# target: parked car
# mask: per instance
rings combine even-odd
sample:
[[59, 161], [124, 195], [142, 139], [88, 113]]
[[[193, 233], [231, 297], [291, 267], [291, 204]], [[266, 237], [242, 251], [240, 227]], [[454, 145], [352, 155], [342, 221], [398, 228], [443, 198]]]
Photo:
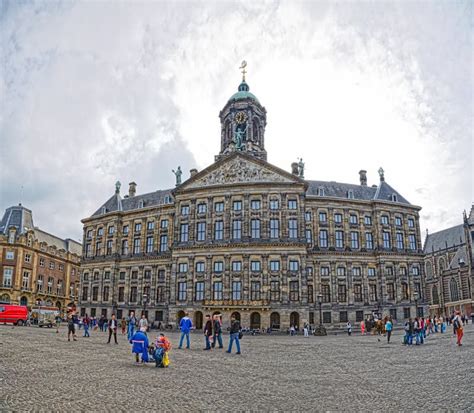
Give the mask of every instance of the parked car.
[[11, 323], [15, 325], [23, 325], [27, 323], [28, 317], [28, 310], [26, 306], [15, 305], [5, 304], [0, 304], [0, 323]]

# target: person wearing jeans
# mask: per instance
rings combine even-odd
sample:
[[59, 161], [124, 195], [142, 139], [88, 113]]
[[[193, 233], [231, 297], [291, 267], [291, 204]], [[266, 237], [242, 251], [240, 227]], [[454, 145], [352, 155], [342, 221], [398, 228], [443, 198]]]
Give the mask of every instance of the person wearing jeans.
[[204, 327], [204, 332], [206, 347], [205, 346], [204, 350], [211, 350], [210, 336], [211, 338], [212, 336], [212, 323], [210, 315], [206, 315], [206, 323]]
[[222, 335], [222, 330], [221, 325], [220, 316], [221, 315], [217, 314], [213, 316], [213, 329], [214, 331], [213, 340], [212, 346], [214, 349], [217, 343], [219, 344], [219, 348], [223, 348]]
[[89, 323], [90, 321], [87, 315], [86, 313], [86, 315], [83, 319], [84, 331], [83, 337], [90, 337], [89, 330]]
[[130, 341], [132, 337], [134, 334], [135, 324], [136, 326], [136, 320], [134, 311], [131, 311], [128, 320], [128, 340]]
[[387, 334], [387, 342], [390, 343], [391, 333], [392, 333], [393, 325], [392, 320], [389, 318], [386, 323], [385, 325], [385, 329]]
[[232, 351], [233, 342], [235, 341], [237, 349], [237, 353], [235, 354], [241, 354], [239, 335], [240, 333], [240, 322], [233, 317], [232, 315], [231, 320], [230, 339], [228, 348], [227, 353], [231, 353]]
[[191, 320], [188, 316], [188, 313], [185, 313], [185, 315], [180, 321], [180, 322], [179, 326], [181, 331], [181, 335], [179, 344], [178, 348], [181, 350], [183, 342], [185, 336], [186, 338], [186, 348], [189, 349], [190, 347], [190, 330], [192, 329], [193, 325]]
[[115, 344], [118, 344], [117, 339], [117, 331], [118, 323], [116, 319], [115, 314], [112, 314], [111, 320], [109, 322], [109, 335], [108, 342], [106, 343], [110, 344], [111, 339], [112, 335], [114, 336]]

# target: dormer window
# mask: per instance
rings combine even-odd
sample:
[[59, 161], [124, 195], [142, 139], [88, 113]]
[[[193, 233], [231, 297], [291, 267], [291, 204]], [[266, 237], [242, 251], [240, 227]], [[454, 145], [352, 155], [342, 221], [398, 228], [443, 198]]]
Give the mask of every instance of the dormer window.
[[143, 208], [144, 206], [144, 202], [143, 200], [139, 200], [138, 204], [138, 208]]
[[166, 197], [165, 195], [164, 202], [166, 204], [170, 204], [172, 203], [172, 199], [171, 196], [167, 195]]
[[391, 201], [394, 202], [398, 202], [398, 199], [396, 194], [392, 194], [391, 197]]
[[323, 187], [319, 187], [318, 190], [318, 196], [325, 196], [325, 192]]
[[350, 199], [354, 199], [354, 195], [353, 190], [349, 190], [347, 193], [347, 198]]
[[105, 206], [104, 205], [101, 209], [101, 214], [106, 214], [107, 210]]

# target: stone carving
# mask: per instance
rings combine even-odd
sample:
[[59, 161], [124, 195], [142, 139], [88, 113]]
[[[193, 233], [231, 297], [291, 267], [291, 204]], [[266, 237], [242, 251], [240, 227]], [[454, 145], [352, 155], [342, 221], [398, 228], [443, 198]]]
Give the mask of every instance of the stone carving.
[[305, 165], [302, 158], [299, 158], [298, 166], [298, 170], [299, 174], [297, 175], [301, 178], [304, 178], [304, 169]]
[[253, 182], [293, 182], [292, 180], [271, 170], [243, 159], [235, 158], [223, 164], [223, 165], [216, 170], [210, 172], [206, 175], [198, 180], [190, 184], [189, 188], [227, 184]]
[[176, 171], [172, 170], [172, 171], [175, 175], [176, 179], [176, 186], [180, 185], [181, 184], [181, 180], [182, 172], [180, 166], [178, 166]]

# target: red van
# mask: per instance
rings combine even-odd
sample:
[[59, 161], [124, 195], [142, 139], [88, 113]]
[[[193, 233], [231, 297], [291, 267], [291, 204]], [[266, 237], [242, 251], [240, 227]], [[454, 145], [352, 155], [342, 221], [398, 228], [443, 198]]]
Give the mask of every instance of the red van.
[[12, 323], [20, 326], [26, 324], [28, 317], [28, 310], [26, 306], [15, 305], [5, 304], [0, 304], [0, 323]]

